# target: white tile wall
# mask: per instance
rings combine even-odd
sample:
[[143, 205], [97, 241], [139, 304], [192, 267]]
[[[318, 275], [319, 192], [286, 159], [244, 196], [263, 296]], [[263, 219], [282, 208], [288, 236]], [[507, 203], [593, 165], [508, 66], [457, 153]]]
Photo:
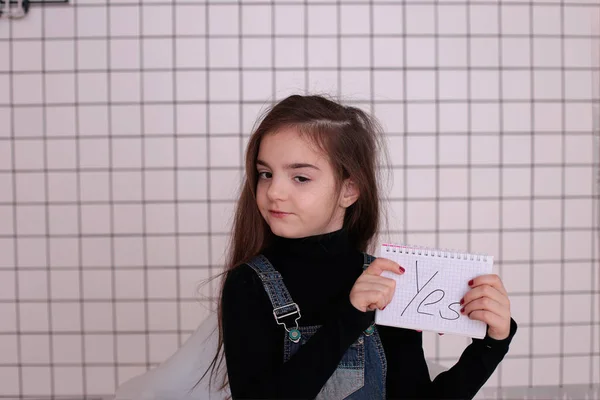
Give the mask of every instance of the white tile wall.
[[[0, 397], [111, 394], [119, 384], [169, 356], [209, 312], [206, 297], [216, 294], [216, 284], [197, 286], [221, 269], [243, 164], [243, 151], [258, 115], [274, 100], [305, 91], [330, 93], [377, 115], [386, 130], [393, 172], [389, 195], [391, 239], [408, 243], [471, 250], [495, 255], [496, 267], [511, 295], [512, 312], [520, 327], [509, 354], [485, 387], [598, 383], [598, 340], [600, 328], [597, 202], [598, 130], [600, 15], [596, 0], [496, 3], [371, 2], [285, 1], [269, 4], [247, 0], [240, 3], [185, 1], [167, 3], [87, 0], [59, 6], [34, 6], [23, 20], [0, 19], [0, 83], [0, 354]], [[467, 342], [459, 337], [426, 335], [425, 353], [447, 367], [457, 359]]]

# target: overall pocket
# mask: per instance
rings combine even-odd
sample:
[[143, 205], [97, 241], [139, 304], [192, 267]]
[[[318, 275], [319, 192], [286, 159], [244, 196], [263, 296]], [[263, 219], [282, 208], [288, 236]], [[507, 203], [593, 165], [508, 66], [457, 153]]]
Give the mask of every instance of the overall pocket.
[[[364, 336], [362, 335], [351, 345], [343, 356], [337, 368], [323, 387], [316, 399], [321, 400], [340, 400], [344, 399], [363, 387], [365, 382], [365, 349]], [[321, 326], [298, 327], [302, 335], [299, 343], [293, 343], [287, 336], [287, 332], [285, 332], [284, 345], [284, 362], [286, 362], [299, 350], [301, 346], [307, 343]]]

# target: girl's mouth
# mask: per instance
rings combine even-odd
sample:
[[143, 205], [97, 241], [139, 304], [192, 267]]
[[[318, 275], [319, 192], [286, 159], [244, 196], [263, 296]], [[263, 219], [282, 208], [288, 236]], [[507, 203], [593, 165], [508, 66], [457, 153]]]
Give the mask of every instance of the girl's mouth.
[[282, 212], [281, 211], [269, 210], [269, 213], [274, 217], [279, 218], [283, 218], [288, 215], [290, 215], [290, 213]]

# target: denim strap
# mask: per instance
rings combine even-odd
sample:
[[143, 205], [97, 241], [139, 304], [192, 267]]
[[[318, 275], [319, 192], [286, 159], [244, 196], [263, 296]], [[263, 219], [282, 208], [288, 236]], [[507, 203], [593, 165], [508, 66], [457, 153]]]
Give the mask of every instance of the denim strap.
[[266, 257], [261, 254], [253, 258], [247, 263], [258, 275], [261, 280], [270, 300], [274, 310], [273, 312], [276, 320], [292, 314], [299, 313], [299, 308], [292, 299], [284, 283], [281, 275], [272, 265]]
[[[364, 260], [363, 265], [363, 271], [367, 269], [372, 262], [377, 258], [373, 256], [366, 253], [363, 253]], [[375, 324], [373, 323], [364, 331], [367, 336], [371, 336], [374, 333], [375, 329]]]
[[363, 270], [367, 269], [370, 264], [377, 258], [373, 256], [366, 253], [363, 253], [364, 261], [363, 266]]

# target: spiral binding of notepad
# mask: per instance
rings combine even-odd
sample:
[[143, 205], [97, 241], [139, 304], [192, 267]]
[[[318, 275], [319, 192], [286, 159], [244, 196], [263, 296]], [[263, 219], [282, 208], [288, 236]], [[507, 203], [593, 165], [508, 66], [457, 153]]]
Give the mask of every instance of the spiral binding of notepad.
[[382, 245], [385, 249], [385, 252], [390, 252], [402, 254], [408, 254], [424, 256], [457, 259], [476, 261], [483, 261], [487, 262], [494, 259], [493, 257], [488, 255], [471, 253], [452, 249], [437, 249], [429, 247], [391, 244], [384, 244]]

